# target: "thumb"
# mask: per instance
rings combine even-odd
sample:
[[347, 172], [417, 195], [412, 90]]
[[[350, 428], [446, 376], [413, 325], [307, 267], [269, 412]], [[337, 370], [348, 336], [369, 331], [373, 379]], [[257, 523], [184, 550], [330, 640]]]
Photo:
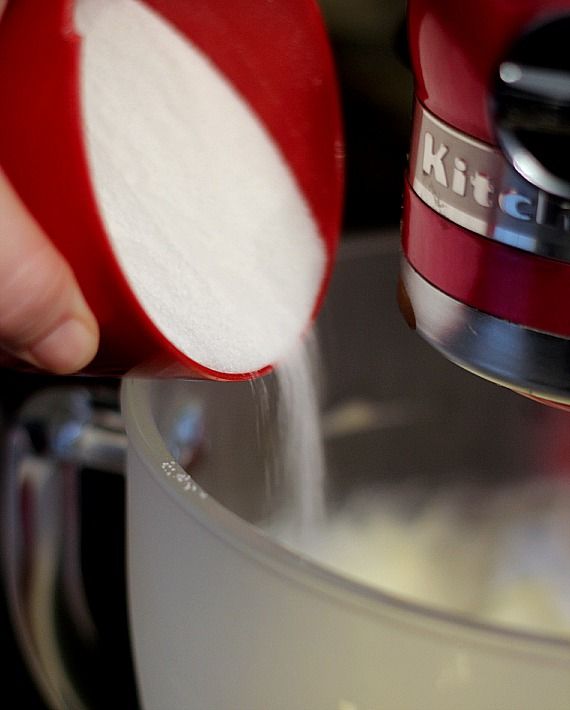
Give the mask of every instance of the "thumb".
[[0, 348], [34, 365], [58, 374], [67, 374], [81, 369], [94, 357], [98, 345], [98, 326], [84, 299], [71, 269], [25, 208], [2, 172], [0, 170]]

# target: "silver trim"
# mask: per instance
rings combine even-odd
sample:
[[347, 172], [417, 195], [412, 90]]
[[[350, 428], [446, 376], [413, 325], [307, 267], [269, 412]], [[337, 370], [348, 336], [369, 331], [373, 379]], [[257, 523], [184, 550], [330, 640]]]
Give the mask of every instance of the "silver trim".
[[469, 231], [533, 254], [570, 262], [570, 202], [535, 187], [512, 167], [500, 149], [477, 140], [460, 132], [445, 124], [416, 102], [410, 162], [410, 183], [417, 196], [436, 212]]
[[401, 271], [402, 280], [413, 308], [417, 332], [435, 348], [456, 364], [484, 378], [517, 391], [561, 403], [570, 404], [570, 340], [559, 336], [530, 329], [481, 312], [454, 299], [432, 285], [416, 272], [407, 260], [403, 257]]
[[[567, 151], [568, 121], [570, 114], [570, 73], [563, 68], [536, 66], [532, 64], [509, 61], [505, 61], [499, 67], [492, 107], [498, 140], [508, 160], [523, 177], [538, 188], [566, 200], [570, 199], [570, 186], [567, 169], [562, 176], [551, 171], [548, 164], [552, 158], [546, 155], [538, 156], [533, 152], [537, 148], [531, 144], [539, 137], [547, 138], [552, 145], [556, 144], [558, 157]], [[568, 18], [555, 20], [554, 24], [561, 22], [568, 25]], [[536, 33], [541, 34], [545, 26], [537, 28]]]
[[566, 200], [570, 199], [570, 184], [545, 168], [540, 162], [522, 143], [517, 137], [515, 132], [499, 127], [499, 137], [502, 147], [515, 169], [528, 181], [538, 187]]
[[564, 105], [570, 105], [570, 72], [565, 70], [535, 66], [506, 61], [499, 66], [499, 77], [506, 85], [517, 88], [522, 94], [530, 99], [541, 99], [546, 101], [560, 103]]

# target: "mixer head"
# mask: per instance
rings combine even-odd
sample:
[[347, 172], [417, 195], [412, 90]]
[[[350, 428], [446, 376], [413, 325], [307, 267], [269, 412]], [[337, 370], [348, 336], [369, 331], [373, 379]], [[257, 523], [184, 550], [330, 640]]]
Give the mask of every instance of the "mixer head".
[[409, 3], [409, 38], [416, 88], [413, 134], [403, 216], [403, 252], [400, 300], [406, 318], [429, 343], [459, 365], [497, 383], [548, 402], [570, 403], [570, 55], [566, 47], [570, 31], [570, 0], [527, 0], [508, 7], [493, 0], [451, 4], [440, 0], [416, 0]]

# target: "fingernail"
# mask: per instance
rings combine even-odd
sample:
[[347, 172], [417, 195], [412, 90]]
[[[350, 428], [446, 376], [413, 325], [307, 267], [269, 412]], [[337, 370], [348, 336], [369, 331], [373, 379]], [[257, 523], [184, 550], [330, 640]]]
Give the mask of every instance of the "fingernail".
[[26, 352], [24, 357], [40, 367], [57, 374], [69, 374], [81, 369], [94, 357], [98, 344], [98, 340], [96, 331], [89, 329], [84, 322], [76, 318], [72, 318], [65, 321]]

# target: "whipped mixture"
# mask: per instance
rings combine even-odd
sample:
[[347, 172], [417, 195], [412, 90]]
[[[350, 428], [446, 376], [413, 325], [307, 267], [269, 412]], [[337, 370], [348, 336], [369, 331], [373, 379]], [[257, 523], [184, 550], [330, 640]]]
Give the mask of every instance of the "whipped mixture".
[[327, 518], [325, 445], [328, 438], [374, 427], [377, 405], [366, 401], [342, 402], [321, 416], [316, 378], [318, 351], [316, 341], [299, 347], [276, 371], [278, 386], [282, 471], [289, 488], [289, 502], [266, 524], [265, 531], [284, 545], [338, 573], [392, 595], [420, 605], [519, 630], [570, 637], [570, 482], [566, 479], [543, 479], [482, 489], [476, 486], [456, 485], [435, 492], [408, 484], [382, 484], [382, 460], [377, 461], [378, 474], [374, 488], [360, 490], [334, 509], [332, 517]]

